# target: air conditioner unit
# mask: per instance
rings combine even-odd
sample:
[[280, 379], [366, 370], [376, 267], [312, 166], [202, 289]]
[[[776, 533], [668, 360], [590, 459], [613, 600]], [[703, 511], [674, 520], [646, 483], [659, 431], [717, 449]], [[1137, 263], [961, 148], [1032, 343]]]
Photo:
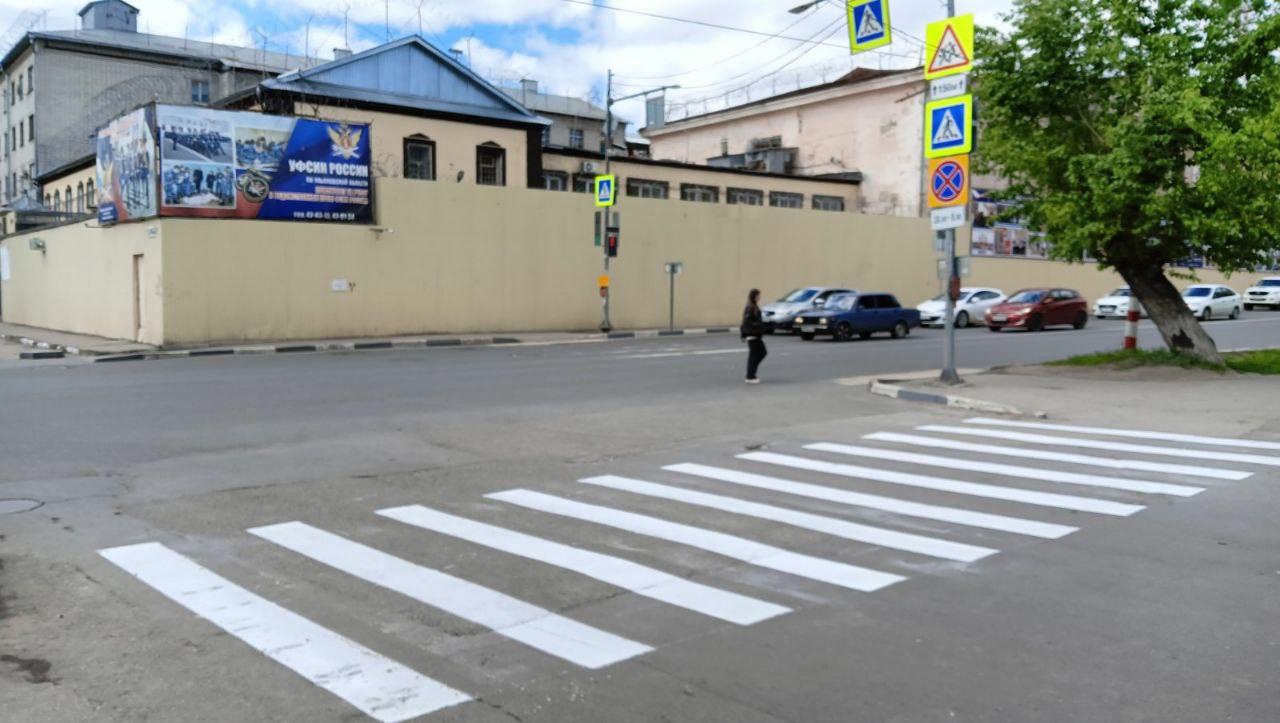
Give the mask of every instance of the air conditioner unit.
[[597, 164], [592, 161], [583, 161], [581, 165], [581, 172], [585, 174], [595, 174], [597, 169]]

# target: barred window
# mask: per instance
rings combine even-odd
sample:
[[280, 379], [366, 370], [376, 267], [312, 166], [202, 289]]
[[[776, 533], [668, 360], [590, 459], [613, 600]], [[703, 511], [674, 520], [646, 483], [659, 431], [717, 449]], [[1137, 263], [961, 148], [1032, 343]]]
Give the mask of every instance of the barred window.
[[477, 146], [477, 184], [482, 185], [501, 186], [505, 185], [505, 151], [494, 143]]
[[787, 192], [782, 192], [772, 191], [769, 198], [771, 207], [786, 208], [793, 208], [798, 209], [803, 208], [803, 194]]
[[686, 183], [681, 185], [681, 199], [687, 201], [713, 203], [718, 203], [719, 199], [719, 187], [696, 184], [690, 184]]
[[409, 179], [436, 180], [436, 143], [423, 136], [415, 136], [404, 139], [404, 177]]
[[844, 212], [845, 208], [845, 201], [844, 197], [817, 195], [812, 196], [812, 207], [814, 210]]
[[755, 189], [732, 188], [728, 188], [726, 192], [726, 200], [727, 204], [744, 205], [763, 206], [764, 202], [764, 196], [763, 191]]
[[669, 186], [667, 182], [628, 177], [626, 187], [626, 195], [633, 197], [664, 199], [669, 198]]

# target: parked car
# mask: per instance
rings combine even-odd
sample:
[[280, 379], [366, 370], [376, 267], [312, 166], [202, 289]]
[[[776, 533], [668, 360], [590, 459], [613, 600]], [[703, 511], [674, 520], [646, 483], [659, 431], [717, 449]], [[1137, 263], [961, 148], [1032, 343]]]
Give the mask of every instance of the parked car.
[[1147, 317], [1145, 310], [1133, 295], [1128, 285], [1116, 289], [1096, 301], [1093, 308], [1093, 315], [1100, 319], [1117, 317], [1126, 318], [1131, 305], [1135, 306], [1142, 317]]
[[1080, 330], [1086, 326], [1089, 317], [1086, 300], [1076, 290], [1057, 288], [1035, 288], [1021, 290], [1008, 298], [1005, 302], [990, 309], [986, 315], [987, 327], [994, 333], [1006, 328], [1023, 328], [1029, 331], [1040, 331], [1049, 326], [1068, 325]]
[[[964, 329], [974, 323], [984, 323], [986, 311], [1004, 301], [1006, 297], [1001, 290], [993, 288], [962, 288], [955, 304], [955, 327]], [[941, 294], [916, 306], [921, 315], [921, 325], [926, 326], [945, 326], [946, 294]]]
[[774, 302], [762, 306], [762, 318], [770, 328], [770, 331], [792, 331], [795, 315], [822, 307], [830, 297], [838, 294], [855, 293], [853, 289], [841, 287], [827, 287], [815, 286], [795, 289]]
[[1234, 290], [1226, 286], [1210, 284], [1200, 284], [1187, 287], [1182, 294], [1184, 300], [1191, 311], [1204, 322], [1219, 317], [1237, 318], [1241, 315], [1242, 299]]
[[794, 320], [802, 340], [809, 341], [820, 335], [829, 335], [838, 341], [849, 341], [855, 334], [864, 340], [876, 332], [887, 332], [894, 338], [902, 338], [908, 335], [911, 329], [920, 326], [920, 312], [914, 309], [904, 309], [893, 295], [882, 293], [839, 294], [830, 298], [822, 309], [806, 312]]
[[1256, 307], [1265, 306], [1275, 310], [1280, 309], [1280, 277], [1266, 277], [1256, 285], [1245, 290], [1243, 309], [1251, 310]]

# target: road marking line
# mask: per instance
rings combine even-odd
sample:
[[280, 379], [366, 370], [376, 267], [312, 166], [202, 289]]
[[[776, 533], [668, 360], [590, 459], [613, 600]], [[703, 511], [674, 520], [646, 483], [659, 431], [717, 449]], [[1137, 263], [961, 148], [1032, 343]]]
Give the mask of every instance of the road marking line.
[[472, 542], [491, 548], [576, 572], [637, 594], [740, 625], [748, 625], [790, 612], [790, 608], [707, 586], [620, 558], [586, 550], [445, 513], [417, 505], [378, 510], [377, 514], [411, 525]]
[[[806, 445], [806, 449], [932, 466], [955, 470], [982, 472], [1020, 478], [1114, 489], [1147, 494], [1161, 494], [1184, 497], [1190, 497], [1202, 492], [1205, 488], [1198, 487], [1105, 476], [1099, 476], [961, 459], [840, 444], [821, 443]], [[911, 439], [911, 435], [898, 435], [887, 433], [866, 435], [867, 439], [890, 441], [898, 441], [899, 436]]]
[[583, 479], [579, 482], [675, 501], [772, 521], [868, 544], [962, 562], [972, 562], [996, 553], [995, 549], [953, 542], [925, 536], [900, 532], [774, 506], [617, 476], [610, 475]]
[[832, 463], [787, 455], [764, 452], [755, 452], [737, 455], [742, 459], [843, 476], [968, 495], [1062, 509], [1118, 516], [1128, 516], [1142, 510], [1143, 506], [1069, 495], [1064, 495], [918, 475], [853, 465]]
[[870, 592], [907, 579], [902, 576], [792, 552], [739, 537], [647, 516], [584, 503], [523, 489], [487, 494], [486, 497], [541, 511], [604, 525], [693, 547], [755, 565], [859, 591]]
[[1077, 447], [1163, 456], [1223, 461], [1270, 466], [1280, 466], [1280, 456], [1269, 456], [1162, 447], [1045, 435], [990, 429], [982, 429], [941, 425], [928, 425], [917, 428], [924, 431], [942, 432], [1056, 446]]
[[1079, 530], [1075, 527], [1019, 518], [926, 504], [755, 474], [692, 463], [683, 463], [662, 467], [665, 470], [762, 489], [920, 518], [1047, 539], [1058, 539]]
[[384, 587], [492, 630], [502, 635], [586, 668], [599, 668], [652, 651], [650, 647], [577, 622], [496, 591], [402, 559], [300, 522], [290, 522], [247, 530], [252, 534], [376, 585]]
[[1010, 421], [987, 418], [969, 418], [966, 423], [1060, 431], [1141, 439], [1162, 440], [1206, 445], [1231, 446], [1259, 449], [1280, 450], [1280, 442], [1274, 442], [1170, 433], [1150, 431], [1054, 424]]
[[876, 433], [863, 437], [871, 440], [895, 442], [913, 445], [1033, 459], [1064, 462], [1083, 465], [1142, 471], [1149, 471], [1238, 481], [1253, 476], [1251, 472], [1178, 464], [1160, 463], [1129, 459], [1123, 459], [990, 445], [915, 435], [891, 433]]
[[99, 554], [163, 595], [378, 721], [390, 722], [407, 720], [471, 700], [469, 696], [439, 683], [228, 581], [160, 543], [153, 542], [98, 550]]

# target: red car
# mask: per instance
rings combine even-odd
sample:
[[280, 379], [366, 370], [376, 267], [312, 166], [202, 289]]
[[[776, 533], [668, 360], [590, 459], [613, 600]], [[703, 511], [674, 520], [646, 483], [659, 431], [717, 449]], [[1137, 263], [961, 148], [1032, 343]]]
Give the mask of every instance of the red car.
[[1075, 290], [1055, 288], [1020, 289], [1003, 303], [988, 310], [985, 316], [988, 329], [993, 332], [998, 332], [1005, 328], [1023, 328], [1029, 331], [1042, 331], [1046, 326], [1069, 325], [1077, 329], [1085, 328], [1089, 317], [1086, 300]]

